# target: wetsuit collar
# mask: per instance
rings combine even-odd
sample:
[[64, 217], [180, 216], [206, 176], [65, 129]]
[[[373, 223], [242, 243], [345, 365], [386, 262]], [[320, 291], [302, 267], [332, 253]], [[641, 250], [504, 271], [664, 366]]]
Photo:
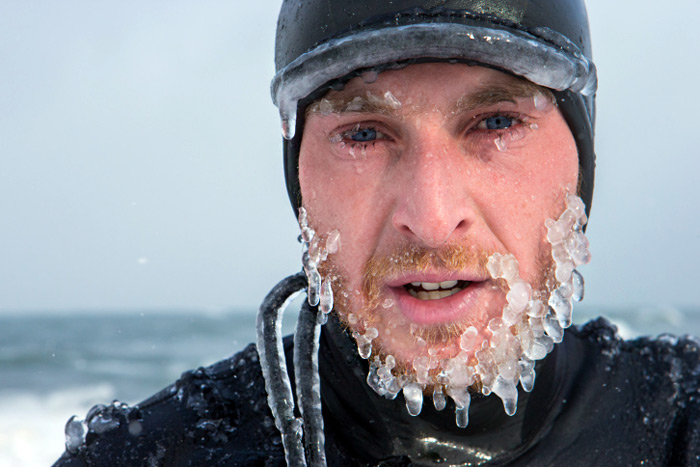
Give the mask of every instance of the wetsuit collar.
[[322, 332], [319, 359], [324, 420], [327, 442], [366, 463], [372, 463], [406, 455], [414, 465], [478, 465], [495, 459], [506, 462], [523, 454], [546, 434], [565, 402], [561, 396], [564, 381], [567, 381], [566, 341], [558, 345], [546, 359], [538, 363], [535, 388], [531, 394], [519, 390], [518, 412], [512, 417], [506, 416], [500, 399], [494, 396], [473, 396], [469, 414], [469, 425], [463, 430], [455, 425], [454, 405], [450, 399], [444, 411], [438, 411], [433, 407], [431, 398], [426, 397], [421, 413], [416, 417], [408, 415], [402, 394], [390, 401], [378, 395], [365, 383], [369, 363], [359, 358], [354, 341], [335, 318], [331, 317]]

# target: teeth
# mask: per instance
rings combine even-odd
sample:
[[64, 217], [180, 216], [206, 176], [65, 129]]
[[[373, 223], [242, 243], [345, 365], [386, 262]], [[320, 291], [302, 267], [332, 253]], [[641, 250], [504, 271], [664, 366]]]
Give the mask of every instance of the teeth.
[[427, 291], [417, 291], [413, 289], [408, 289], [409, 294], [413, 297], [422, 300], [434, 300], [448, 297], [462, 290], [458, 288], [454, 288], [450, 290], [438, 290], [426, 292]]
[[445, 290], [454, 288], [458, 284], [458, 280], [447, 280], [449, 281], [438, 282], [440, 283], [420, 282], [411, 282], [411, 285], [415, 287], [419, 287], [425, 290], [430, 291], [441, 289]]

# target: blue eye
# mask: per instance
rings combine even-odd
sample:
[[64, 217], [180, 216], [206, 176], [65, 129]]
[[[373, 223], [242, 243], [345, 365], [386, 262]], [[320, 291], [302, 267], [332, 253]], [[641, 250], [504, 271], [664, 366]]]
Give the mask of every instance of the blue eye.
[[360, 142], [366, 142], [375, 141], [377, 138], [377, 130], [370, 128], [363, 128], [356, 131], [352, 132], [350, 136], [353, 141]]
[[489, 117], [484, 120], [485, 127], [489, 130], [494, 130], [507, 129], [513, 125], [513, 119], [509, 117], [502, 115], [495, 116]]

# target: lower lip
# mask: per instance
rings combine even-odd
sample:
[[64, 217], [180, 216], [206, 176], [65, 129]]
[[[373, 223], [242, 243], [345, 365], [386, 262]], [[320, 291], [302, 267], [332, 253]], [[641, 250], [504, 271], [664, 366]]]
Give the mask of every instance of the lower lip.
[[487, 282], [472, 282], [468, 287], [448, 297], [434, 300], [421, 300], [410, 295], [404, 287], [391, 287], [390, 291], [394, 294], [400, 312], [411, 322], [418, 325], [432, 325], [458, 322], [470, 317], [476, 317], [476, 307], [478, 303], [478, 296], [485, 287]]

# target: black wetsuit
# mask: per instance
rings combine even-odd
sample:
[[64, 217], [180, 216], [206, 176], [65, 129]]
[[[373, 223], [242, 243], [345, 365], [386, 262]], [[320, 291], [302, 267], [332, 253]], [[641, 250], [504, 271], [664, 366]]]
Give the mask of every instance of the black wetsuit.
[[[517, 414], [508, 418], [498, 397], [474, 397], [469, 412], [469, 426], [465, 429], [456, 428], [452, 402], [441, 412], [436, 411], [428, 397], [418, 418], [407, 415], [402, 395], [391, 401], [378, 396], [365, 383], [368, 362], [359, 359], [352, 341], [332, 319], [323, 329], [319, 356], [328, 466], [380, 465], [385, 466], [422, 465], [516, 465], [559, 466], [700, 465], [700, 354], [698, 341], [690, 338], [642, 338], [629, 342], [621, 340], [606, 320], [600, 319], [565, 332], [565, 338], [546, 359], [538, 363], [535, 389], [529, 394], [520, 391]], [[56, 466], [165, 465], [169, 466], [202, 465], [285, 465], [283, 448], [268, 407], [257, 354], [252, 345], [235, 355], [212, 366], [185, 373], [178, 382], [133, 408], [109, 406], [91, 411], [92, 426], [85, 443], [73, 453], [66, 452]], [[291, 369], [292, 340], [285, 339], [287, 366]]]

